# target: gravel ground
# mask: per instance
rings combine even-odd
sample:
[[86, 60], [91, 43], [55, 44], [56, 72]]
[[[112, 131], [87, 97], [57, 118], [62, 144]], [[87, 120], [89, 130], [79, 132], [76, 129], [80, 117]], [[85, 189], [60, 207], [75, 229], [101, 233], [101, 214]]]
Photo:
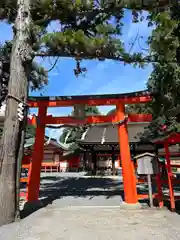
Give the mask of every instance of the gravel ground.
[[117, 240], [121, 239], [124, 240], [152, 240], [156, 239], [169, 240], [178, 240], [180, 235], [180, 230], [179, 226], [180, 216], [175, 213], [172, 213], [166, 210], [124, 210], [120, 210], [120, 208], [103, 207], [77, 207], [57, 208], [52, 205], [36, 212], [20, 222], [5, 226], [0, 228], [0, 239], [3, 240], [85, 240]]
[[61, 173], [59, 174], [52, 174], [48, 176], [45, 174], [41, 174], [41, 185], [40, 198], [46, 198], [48, 197], [53, 200], [53, 204], [59, 207], [76, 206], [119, 206], [122, 202], [123, 190], [122, 179], [121, 177], [117, 178], [109, 177], [94, 177], [84, 176], [84, 173]]
[[41, 179], [41, 186], [40, 197], [43, 199], [48, 197], [47, 206], [35, 212], [26, 218], [23, 219], [19, 222], [4, 226], [0, 228], [0, 240], [60, 240], [64, 239], [69, 240], [93, 240], [112, 240], [121, 239], [136, 240], [161, 239], [163, 240], [180, 239], [180, 229], [179, 227], [180, 217], [177, 213], [172, 213], [167, 210], [124, 210], [120, 208], [122, 202], [123, 194], [122, 178], [104, 177], [88, 177], [83, 173], [64, 173], [54, 174], [42, 174]]

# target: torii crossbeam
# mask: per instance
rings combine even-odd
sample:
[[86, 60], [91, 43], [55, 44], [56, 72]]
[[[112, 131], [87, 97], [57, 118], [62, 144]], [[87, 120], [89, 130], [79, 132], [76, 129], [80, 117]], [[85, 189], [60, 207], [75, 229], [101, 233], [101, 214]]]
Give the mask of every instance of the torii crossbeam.
[[[135, 92], [122, 94], [92, 95], [60, 97], [30, 97], [28, 103], [30, 107], [38, 107], [37, 125], [36, 132], [36, 136], [33, 153], [32, 154], [32, 161], [30, 165], [28, 180], [28, 185], [27, 200], [30, 202], [38, 200], [39, 194], [40, 179], [41, 165], [43, 159], [44, 153], [44, 142], [45, 128], [46, 124], [89, 124], [110, 122], [119, 122], [126, 118], [125, 109], [125, 104], [129, 104], [146, 103], [151, 101], [151, 95], [146, 91]], [[138, 200], [136, 185], [136, 180], [134, 172], [134, 167], [131, 159], [128, 136], [127, 127], [126, 121], [125, 124], [119, 124], [118, 129], [119, 141], [120, 149], [121, 161], [123, 172], [124, 189], [125, 201], [128, 204], [136, 204]], [[47, 116], [47, 107], [56, 107], [73, 106], [78, 105], [82, 105], [82, 104], [91, 106], [112, 105], [116, 106], [116, 117], [108, 116], [89, 116], [84, 119], [80, 119], [71, 117], [57, 117]]]

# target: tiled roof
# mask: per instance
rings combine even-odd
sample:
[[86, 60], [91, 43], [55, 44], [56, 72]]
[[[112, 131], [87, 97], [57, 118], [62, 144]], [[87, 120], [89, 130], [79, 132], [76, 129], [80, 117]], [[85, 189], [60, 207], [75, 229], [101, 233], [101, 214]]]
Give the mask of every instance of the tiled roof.
[[[169, 151], [172, 155], [174, 153], [175, 154], [176, 153], [180, 153], [180, 148], [179, 144], [174, 145], [170, 146], [169, 147]], [[165, 153], [165, 149], [164, 148], [160, 148], [158, 151], [159, 154], [164, 154]]]
[[[51, 144], [56, 147], [59, 148], [63, 149], [65, 151], [74, 151], [79, 148], [78, 147], [75, 143], [70, 144], [66, 144], [62, 143], [56, 141], [55, 139], [51, 138], [49, 142], [48, 141], [49, 138], [46, 135], [45, 138], [45, 142], [43, 143]], [[27, 148], [32, 147], [35, 141], [35, 138], [31, 138], [27, 139], [25, 144], [24, 147]]]
[[[94, 126], [89, 128], [84, 138], [85, 139], [78, 140], [79, 143], [95, 143], [99, 144], [103, 143], [105, 144], [114, 143], [118, 143], [118, 130], [117, 126], [110, 126], [104, 127], [98, 126]], [[141, 141], [140, 140], [140, 136], [145, 130], [145, 129], [148, 125], [148, 123], [129, 123], [128, 126], [128, 128], [129, 142], [133, 143]]]

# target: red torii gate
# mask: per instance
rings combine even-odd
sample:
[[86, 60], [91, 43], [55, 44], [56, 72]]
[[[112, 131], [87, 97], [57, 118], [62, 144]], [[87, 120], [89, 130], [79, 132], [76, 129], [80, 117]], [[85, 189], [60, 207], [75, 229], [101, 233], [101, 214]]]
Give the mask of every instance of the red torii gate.
[[[125, 119], [125, 104], [147, 103], [147, 102], [151, 101], [151, 95], [146, 91], [137, 92], [122, 94], [92, 95], [77, 96], [65, 97], [30, 97], [28, 103], [31, 108], [38, 108], [37, 124], [36, 133], [36, 137], [29, 170], [27, 192], [27, 202], [38, 201], [39, 193], [40, 179], [41, 165], [43, 158], [44, 150], [44, 146], [45, 124], [90, 124], [110, 122], [118, 122]], [[123, 172], [124, 191], [125, 199], [126, 204], [135, 204], [138, 202], [138, 198], [136, 186], [136, 178], [135, 178], [133, 162], [131, 160], [127, 128], [127, 124], [123, 124], [118, 126], [118, 130], [120, 149], [121, 161]], [[105, 105], [116, 105], [116, 116], [90, 116], [86, 117], [82, 120], [74, 117], [66, 117], [68, 116], [57, 117], [47, 116], [47, 107], [69, 107], [74, 106], [79, 104], [80, 105], [98, 106]]]

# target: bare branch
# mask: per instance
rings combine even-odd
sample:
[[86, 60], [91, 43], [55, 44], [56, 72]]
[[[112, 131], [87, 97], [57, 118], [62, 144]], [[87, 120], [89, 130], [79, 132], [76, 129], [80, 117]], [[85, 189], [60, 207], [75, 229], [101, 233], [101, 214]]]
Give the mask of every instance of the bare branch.
[[143, 48], [140, 43], [140, 36], [138, 39], [138, 44], [141, 50], [148, 52], [149, 52], [149, 49], [147, 48]]
[[131, 44], [131, 46], [129, 50], [129, 55], [133, 49], [133, 47], [134, 47], [139, 35], [139, 28], [138, 31], [134, 40]]
[[46, 71], [48, 72], [52, 71], [56, 65], [60, 57], [58, 56], [55, 61], [52, 67], [48, 70]]

